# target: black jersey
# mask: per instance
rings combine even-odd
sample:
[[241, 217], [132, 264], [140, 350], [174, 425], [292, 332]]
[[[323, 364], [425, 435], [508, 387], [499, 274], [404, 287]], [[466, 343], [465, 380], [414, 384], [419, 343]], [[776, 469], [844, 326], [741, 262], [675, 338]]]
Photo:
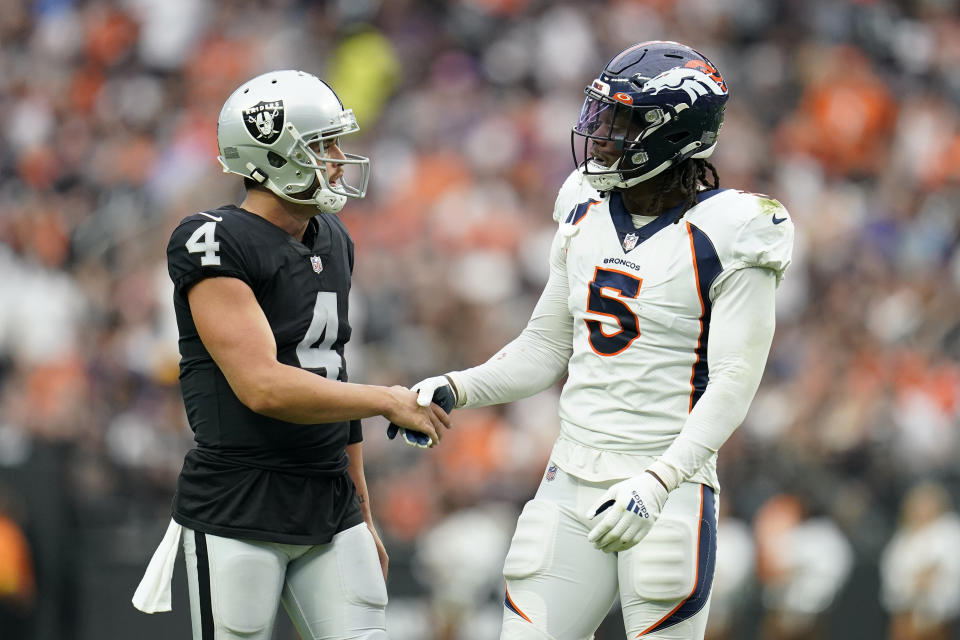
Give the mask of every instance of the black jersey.
[[240, 402], [197, 334], [186, 295], [193, 284], [206, 277], [234, 277], [249, 285], [266, 316], [276, 340], [278, 361], [337, 380], [347, 381], [343, 349], [351, 334], [347, 313], [354, 251], [348, 232], [336, 215], [322, 215], [311, 218], [302, 243], [260, 216], [231, 205], [186, 217], [172, 234], [168, 247], [168, 270], [175, 287], [174, 301], [180, 337], [180, 380], [187, 416], [197, 445], [186, 456], [173, 507], [174, 519], [190, 528], [212, 534], [295, 544], [317, 544], [329, 541], [334, 533], [362, 521], [347, 467], [346, 444], [360, 441], [360, 420], [318, 425], [293, 424], [255, 413]]

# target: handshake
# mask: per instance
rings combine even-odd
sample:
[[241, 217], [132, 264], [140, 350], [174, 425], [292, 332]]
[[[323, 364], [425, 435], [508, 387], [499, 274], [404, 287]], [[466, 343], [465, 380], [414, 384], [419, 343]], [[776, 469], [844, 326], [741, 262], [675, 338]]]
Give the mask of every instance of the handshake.
[[[450, 380], [445, 376], [437, 376], [423, 380], [410, 388], [418, 394], [417, 404], [426, 408], [431, 402], [437, 404], [444, 412], [449, 413], [453, 410], [456, 404], [456, 396]], [[387, 438], [394, 439], [399, 433], [404, 442], [411, 446], [422, 448], [430, 448], [432, 439], [427, 434], [401, 427], [391, 421], [387, 430]]]

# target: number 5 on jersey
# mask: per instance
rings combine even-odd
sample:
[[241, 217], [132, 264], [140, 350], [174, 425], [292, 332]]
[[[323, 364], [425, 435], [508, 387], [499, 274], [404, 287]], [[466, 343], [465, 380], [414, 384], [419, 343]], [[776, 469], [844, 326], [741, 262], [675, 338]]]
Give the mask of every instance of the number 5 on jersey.
[[[611, 317], [616, 320], [620, 328], [617, 332], [610, 334], [604, 333], [602, 322], [595, 320], [585, 320], [589, 332], [589, 341], [594, 351], [603, 356], [612, 356], [621, 353], [640, 335], [637, 316], [633, 313], [628, 305], [618, 298], [636, 299], [643, 280], [625, 272], [596, 267], [594, 278], [589, 284], [589, 294], [587, 304], [588, 312]], [[619, 295], [615, 297], [604, 294], [605, 289], [616, 291]]]

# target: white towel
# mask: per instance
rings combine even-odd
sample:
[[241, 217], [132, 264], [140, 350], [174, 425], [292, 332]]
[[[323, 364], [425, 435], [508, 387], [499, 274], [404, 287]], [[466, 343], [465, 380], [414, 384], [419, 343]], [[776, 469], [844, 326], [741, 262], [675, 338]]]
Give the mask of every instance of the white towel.
[[132, 599], [133, 605], [138, 609], [146, 613], [153, 613], [171, 610], [171, 590], [172, 576], [183, 527], [172, 519], [160, 544], [155, 551], [138, 586]]

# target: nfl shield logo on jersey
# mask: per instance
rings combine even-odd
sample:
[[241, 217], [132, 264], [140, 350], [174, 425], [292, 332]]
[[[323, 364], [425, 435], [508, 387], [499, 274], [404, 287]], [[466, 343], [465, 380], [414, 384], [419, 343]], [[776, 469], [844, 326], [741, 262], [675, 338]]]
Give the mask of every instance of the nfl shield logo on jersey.
[[623, 242], [623, 247], [625, 251], [629, 251], [633, 249], [636, 245], [639, 239], [638, 234], [634, 233], [629, 233], [624, 237]]
[[323, 268], [322, 261], [319, 256], [310, 256], [310, 260], [313, 270], [318, 274], [322, 272]]
[[550, 464], [547, 469], [545, 477], [546, 481], [550, 482], [554, 480], [556, 476], [557, 470], [557, 466], [554, 464]]

